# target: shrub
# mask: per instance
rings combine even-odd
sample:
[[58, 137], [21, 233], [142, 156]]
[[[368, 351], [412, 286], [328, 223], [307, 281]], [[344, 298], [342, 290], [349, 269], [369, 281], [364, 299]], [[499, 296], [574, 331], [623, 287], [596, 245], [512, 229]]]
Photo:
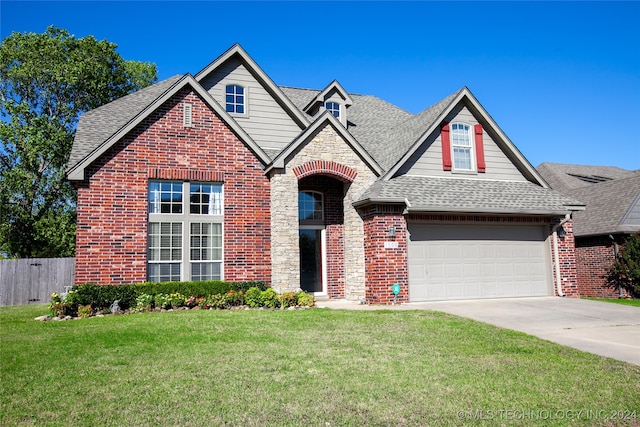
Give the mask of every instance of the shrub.
[[134, 310], [136, 312], [140, 312], [151, 311], [153, 302], [153, 296], [148, 294], [142, 293], [136, 298], [136, 302]]
[[192, 295], [185, 299], [185, 306], [192, 308], [198, 305], [198, 298]]
[[303, 291], [300, 291], [297, 295], [297, 305], [303, 307], [313, 307], [315, 304], [315, 300], [314, 296]]
[[49, 306], [49, 311], [52, 316], [57, 317], [63, 317], [71, 313], [70, 305], [58, 294], [54, 292], [51, 295], [51, 302]]
[[133, 287], [126, 285], [106, 285], [84, 284], [73, 286], [67, 297], [71, 312], [77, 313], [79, 305], [91, 305], [93, 309], [98, 309], [108, 307], [117, 299], [122, 310], [129, 308], [135, 304], [137, 294]]
[[251, 287], [246, 291], [245, 296], [245, 303], [250, 307], [261, 307], [263, 304], [261, 295], [262, 291], [257, 287]]
[[276, 308], [279, 304], [279, 300], [278, 295], [273, 288], [268, 288], [261, 292], [261, 298], [263, 306], [269, 308]]
[[280, 305], [282, 308], [293, 307], [297, 305], [297, 298], [296, 293], [292, 292], [283, 292], [283, 293], [279, 295], [279, 299]]
[[93, 315], [93, 311], [91, 306], [92, 305], [88, 304], [87, 305], [83, 305], [78, 307], [78, 317], [82, 318], [82, 319], [90, 317]]
[[177, 293], [173, 293], [168, 296], [168, 302], [169, 306], [175, 309], [176, 308], [182, 307], [186, 305], [186, 299], [183, 294]]
[[239, 306], [244, 304], [244, 293], [240, 290], [230, 290], [225, 293], [225, 298], [228, 306]]
[[226, 295], [222, 294], [215, 294], [205, 297], [205, 304], [204, 308], [211, 309], [222, 309], [228, 307], [228, 303]]
[[171, 308], [171, 306], [170, 299], [168, 294], [161, 293], [154, 295], [154, 299], [155, 307], [161, 309], [166, 309]]
[[619, 286], [626, 290], [635, 297], [640, 297], [640, 234], [633, 234], [625, 242], [607, 276], [607, 281], [608, 285], [616, 288]]

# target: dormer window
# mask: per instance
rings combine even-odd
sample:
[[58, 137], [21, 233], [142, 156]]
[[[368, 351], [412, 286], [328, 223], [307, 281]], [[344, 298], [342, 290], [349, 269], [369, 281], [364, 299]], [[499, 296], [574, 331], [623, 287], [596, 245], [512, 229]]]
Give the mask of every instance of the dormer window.
[[241, 114], [245, 114], [246, 109], [245, 104], [246, 97], [245, 96], [245, 88], [239, 85], [226, 85], [226, 112], [230, 113]]
[[328, 112], [329, 110], [333, 116], [339, 119], [340, 119], [340, 104], [335, 102], [326, 102], [325, 104], [325, 108]]
[[472, 154], [473, 142], [471, 131], [471, 126], [461, 123], [451, 123], [451, 144], [453, 156], [453, 164], [454, 170], [474, 170]]

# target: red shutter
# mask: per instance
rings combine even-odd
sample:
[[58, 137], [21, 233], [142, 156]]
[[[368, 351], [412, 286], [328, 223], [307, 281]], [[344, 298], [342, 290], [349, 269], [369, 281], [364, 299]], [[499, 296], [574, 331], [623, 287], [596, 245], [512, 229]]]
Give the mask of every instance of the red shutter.
[[477, 124], [474, 126], [475, 132], [475, 145], [477, 165], [477, 170], [479, 173], [483, 173], [486, 171], [486, 167], [484, 155], [483, 138], [483, 130], [481, 124]]
[[451, 150], [450, 137], [450, 127], [448, 123], [442, 124], [441, 131], [442, 155], [443, 166], [443, 170], [448, 171], [452, 170]]

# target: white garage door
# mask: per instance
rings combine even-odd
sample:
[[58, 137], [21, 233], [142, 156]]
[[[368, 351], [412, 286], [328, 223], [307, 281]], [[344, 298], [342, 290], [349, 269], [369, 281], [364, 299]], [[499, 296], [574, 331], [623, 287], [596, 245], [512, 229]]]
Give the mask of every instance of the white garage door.
[[548, 250], [546, 249], [544, 227], [539, 226], [463, 225], [433, 225], [409, 223], [410, 238], [408, 251], [409, 283], [410, 301], [427, 301], [465, 299], [540, 296], [552, 295]]

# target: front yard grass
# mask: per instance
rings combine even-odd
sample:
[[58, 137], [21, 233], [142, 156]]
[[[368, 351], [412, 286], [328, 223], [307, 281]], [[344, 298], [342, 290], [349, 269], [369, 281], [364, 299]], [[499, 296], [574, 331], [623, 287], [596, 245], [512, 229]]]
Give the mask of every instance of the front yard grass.
[[583, 297], [583, 299], [591, 300], [596, 301], [607, 302], [625, 305], [640, 307], [640, 299], [629, 299], [607, 298], [599, 298]]
[[221, 425], [254, 426], [448, 426], [471, 425], [637, 425], [640, 421], [640, 367], [565, 347], [524, 334], [438, 312], [424, 311], [355, 311], [320, 309], [289, 311], [185, 311], [137, 314], [61, 322], [36, 322], [33, 318], [46, 312], [46, 306], [0, 307], [0, 425], [208, 426]]

